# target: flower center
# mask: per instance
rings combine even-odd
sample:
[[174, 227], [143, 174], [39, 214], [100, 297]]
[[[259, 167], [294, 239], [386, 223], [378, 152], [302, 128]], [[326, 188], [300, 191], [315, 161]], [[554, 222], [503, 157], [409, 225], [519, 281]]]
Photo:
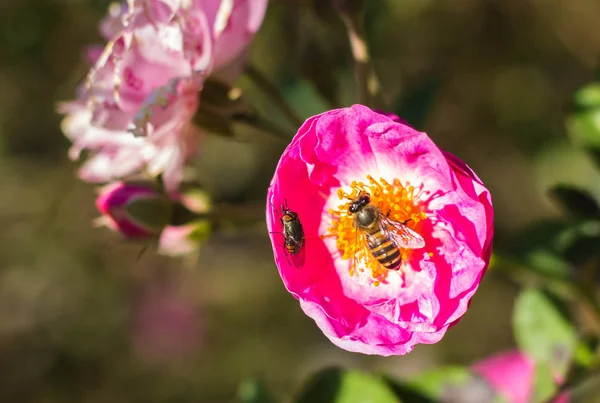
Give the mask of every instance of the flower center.
[[[336, 238], [336, 245], [341, 254], [343, 259], [353, 259], [350, 271], [351, 276], [357, 275], [361, 277], [370, 271], [373, 285], [377, 285], [386, 278], [389, 270], [378, 260], [374, 257], [366, 240], [365, 229], [356, 227], [355, 217], [358, 213], [349, 213], [349, 207], [360, 195], [369, 194], [370, 204], [376, 206], [379, 212], [378, 222], [392, 222], [405, 225], [414, 231], [420, 221], [426, 219], [426, 215], [414, 202], [415, 189], [412, 185], [405, 188], [397, 178], [391, 184], [382, 178], [378, 181], [368, 174], [367, 178], [368, 184], [353, 181], [350, 186], [350, 193], [346, 193], [343, 189], [338, 189], [338, 198], [346, 202], [335, 209], [330, 209], [329, 213], [333, 218], [327, 236], [332, 236]], [[398, 248], [402, 260], [406, 260], [410, 254], [410, 249]]]

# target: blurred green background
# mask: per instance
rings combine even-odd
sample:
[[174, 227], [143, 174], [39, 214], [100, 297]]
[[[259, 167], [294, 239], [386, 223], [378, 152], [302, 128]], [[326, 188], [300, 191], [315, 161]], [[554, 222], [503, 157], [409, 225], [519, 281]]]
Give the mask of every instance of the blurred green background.
[[[218, 201], [232, 203], [256, 218], [254, 225], [239, 225], [236, 216], [221, 226], [196, 259], [172, 260], [157, 256], [151, 248], [139, 257], [142, 245], [128, 244], [106, 230], [92, 228], [94, 188], [75, 179], [76, 165], [67, 160], [68, 141], [61, 135], [55, 102], [72, 98], [87, 69], [81, 58], [84, 45], [101, 42], [95, 27], [109, 4], [99, 0], [1, 0], [0, 13], [0, 402], [231, 402], [241, 381], [260, 377], [278, 398], [290, 397], [309, 373], [331, 364], [382, 371], [401, 378], [442, 363], [468, 364], [493, 352], [512, 347], [511, 311], [518, 286], [496, 265], [489, 271], [463, 320], [437, 345], [419, 346], [407, 357], [381, 358], [349, 353], [332, 346], [284, 289], [274, 265], [262, 213], [266, 188], [285, 143], [258, 132], [242, 131], [236, 139], [207, 134], [198, 166], [200, 177]], [[501, 243], [533, 220], [558, 215], [544, 194], [548, 186], [564, 180], [581, 185], [600, 197], [599, 175], [586, 155], [569, 144], [563, 126], [573, 91], [593, 78], [600, 50], [600, 3], [596, 0], [369, 0], [365, 21], [374, 62], [389, 107], [469, 164], [490, 188], [495, 202], [497, 240]], [[331, 104], [348, 105], [356, 102], [350, 55], [343, 26], [324, 0], [271, 0], [266, 19], [252, 46], [252, 62], [278, 84], [304, 118], [329, 108]], [[278, 113], [246, 77], [240, 77], [239, 84], [264, 114]]]

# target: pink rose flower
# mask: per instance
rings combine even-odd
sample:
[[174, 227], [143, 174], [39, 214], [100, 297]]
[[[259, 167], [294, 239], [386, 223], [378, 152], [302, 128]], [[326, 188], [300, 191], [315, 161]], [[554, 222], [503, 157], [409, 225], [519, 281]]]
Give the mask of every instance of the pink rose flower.
[[176, 191], [183, 177], [185, 163], [197, 154], [199, 131], [190, 123], [198, 107], [198, 95], [204, 79], [212, 70], [230, 62], [242, 52], [260, 25], [266, 8], [267, 0], [197, 0], [184, 2], [179, 0], [131, 0], [121, 5], [111, 5], [108, 15], [100, 24], [101, 35], [109, 41], [103, 49], [97, 46], [86, 49], [86, 57], [94, 66], [89, 74], [85, 89], [80, 90], [79, 100], [62, 105], [60, 112], [68, 115], [62, 123], [63, 132], [74, 142], [70, 157], [77, 160], [82, 150], [87, 150], [91, 156], [80, 171], [81, 179], [92, 182], [105, 182], [137, 175], [155, 176], [161, 174], [166, 188], [171, 193]]
[[102, 216], [97, 222], [103, 224], [129, 238], [147, 238], [159, 234], [168, 223], [170, 212], [170, 204], [168, 200], [149, 184], [143, 184], [116, 182], [102, 188], [96, 200], [96, 205]]
[[193, 77], [199, 82], [213, 70], [218, 70], [234, 60], [247, 46], [260, 26], [266, 10], [267, 0], [196, 0], [184, 2], [180, 0], [129, 0], [127, 6], [109, 10], [109, 15], [101, 24], [101, 31], [105, 37], [112, 36], [101, 55], [97, 59], [89, 77], [90, 95], [95, 108], [118, 107], [126, 112], [137, 111], [141, 103], [152, 91], [165, 85], [168, 81], [177, 77]]
[[[489, 192], [471, 169], [457, 158], [440, 150], [427, 135], [361, 105], [326, 112], [308, 119], [282, 155], [267, 194], [267, 223], [279, 272], [288, 291], [299, 300], [302, 308], [334, 344], [349, 351], [388, 356], [409, 353], [417, 343], [436, 343], [465, 313], [489, 262], [493, 235], [493, 211]], [[405, 222], [409, 236], [423, 238], [415, 243], [412, 249], [400, 248], [401, 264], [397, 270], [388, 270], [372, 256], [361, 233], [354, 228], [353, 215], [348, 212], [350, 202], [362, 192], [369, 192], [372, 202], [385, 216], [386, 222]], [[305, 262], [301, 268], [296, 267], [284, 248], [280, 207], [287, 203], [287, 207], [298, 214], [305, 233]]]
[[[495, 392], [505, 398], [508, 403], [530, 403], [533, 396], [535, 377], [535, 361], [524, 353], [517, 350], [497, 354], [480, 361], [472, 366], [472, 370], [487, 382]], [[558, 396], [552, 403], [568, 403], [570, 399], [568, 393], [566, 392]]]

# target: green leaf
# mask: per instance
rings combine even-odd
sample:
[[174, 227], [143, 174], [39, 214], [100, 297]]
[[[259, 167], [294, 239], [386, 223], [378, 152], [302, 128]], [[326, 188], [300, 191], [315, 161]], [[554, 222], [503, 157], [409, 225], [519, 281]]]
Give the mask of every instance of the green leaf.
[[338, 368], [331, 368], [322, 371], [311, 378], [304, 387], [299, 396], [295, 401], [297, 403], [402, 403], [382, 377], [377, 376], [355, 370], [346, 371]]
[[238, 390], [238, 403], [273, 403], [275, 402], [271, 397], [262, 382], [254, 380], [248, 380], [241, 384]]
[[549, 190], [550, 197], [561, 209], [567, 213], [570, 218], [577, 219], [589, 219], [600, 218], [600, 208], [596, 200], [588, 193], [584, 190], [568, 185], [557, 185]]
[[558, 387], [554, 380], [554, 377], [551, 368], [544, 362], [537, 362], [535, 368], [535, 373], [533, 383], [533, 395], [532, 402], [543, 402], [545, 401], [555, 394]]
[[306, 80], [295, 80], [286, 86], [286, 97], [293, 108], [297, 111], [299, 115], [305, 118], [321, 113], [329, 108], [327, 104], [310, 82]]
[[581, 268], [581, 264], [585, 263], [594, 258], [600, 257], [600, 248], [597, 247], [600, 243], [600, 220], [586, 220], [573, 224], [561, 237], [561, 245], [560, 250], [563, 257], [574, 266]]
[[600, 236], [579, 236], [565, 251], [565, 258], [569, 261], [576, 265], [580, 265], [590, 259], [600, 257]]
[[528, 354], [537, 361], [536, 374], [536, 396], [542, 398], [552, 394], [556, 386], [553, 379], [557, 376], [565, 376], [568, 370], [578, 341], [576, 332], [560, 305], [539, 289], [526, 289], [518, 296], [513, 313], [513, 326], [517, 343], [520, 349]]
[[598, 163], [598, 153], [600, 153], [600, 108], [593, 110], [575, 113], [570, 116], [567, 120], [567, 132], [570, 138], [580, 147], [581, 147], [590, 153]]
[[595, 82], [581, 88], [575, 93], [573, 101], [573, 112], [568, 118], [566, 124], [568, 135], [575, 143], [587, 151], [594, 159], [597, 164], [600, 164], [600, 83]]
[[588, 341], [582, 340], [584, 341], [579, 342], [574, 353], [574, 360], [579, 366], [584, 367], [588, 367], [594, 363], [595, 358], [595, 354], [593, 349]]
[[554, 220], [536, 221], [517, 235], [513, 239], [504, 251], [507, 257], [515, 260], [523, 265], [537, 274], [549, 279], [560, 281], [566, 281], [570, 279], [572, 274], [572, 265], [562, 257], [561, 252], [564, 246], [564, 235], [569, 229], [569, 223], [564, 221]]
[[404, 382], [400, 382], [396, 380], [389, 377], [385, 376], [386, 381], [390, 387], [394, 392], [398, 398], [405, 402], [416, 403], [436, 403], [436, 400], [424, 394], [413, 386]]
[[578, 90], [574, 95], [573, 102], [574, 110], [579, 111], [583, 111], [596, 108], [600, 108], [600, 83], [592, 83], [585, 86]]
[[474, 374], [465, 367], [450, 366], [435, 369], [421, 374], [405, 383], [404, 387], [428, 400], [422, 400], [423, 403], [430, 401], [434, 402], [445, 401], [459, 402], [464, 401], [498, 402], [501, 397], [497, 396], [491, 387], [482, 379]]

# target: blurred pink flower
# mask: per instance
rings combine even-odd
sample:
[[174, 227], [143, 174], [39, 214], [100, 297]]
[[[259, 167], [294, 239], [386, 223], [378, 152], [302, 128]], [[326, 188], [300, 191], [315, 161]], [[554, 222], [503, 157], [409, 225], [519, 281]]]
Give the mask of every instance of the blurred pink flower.
[[93, 182], [103, 182], [141, 174], [153, 176], [161, 174], [168, 192], [176, 192], [182, 179], [185, 163], [198, 153], [198, 130], [194, 130], [191, 121], [198, 107], [198, 93], [202, 88], [203, 80], [213, 69], [222, 67], [241, 54], [261, 24], [267, 4], [267, 0], [130, 0], [125, 4], [111, 4], [107, 17], [100, 22], [100, 32], [108, 42], [105, 47], [93, 46], [86, 49], [86, 58], [93, 65], [84, 88], [79, 92], [79, 100], [61, 105], [60, 112], [68, 115], [63, 122], [63, 131], [75, 143], [69, 155], [77, 159], [83, 149], [89, 151], [91, 156], [80, 172], [82, 179]]
[[136, 302], [132, 311], [132, 341], [134, 349], [139, 356], [147, 360], [163, 363], [186, 358], [196, 350], [200, 341], [200, 328], [199, 315], [193, 303], [181, 296], [177, 290], [162, 286], [146, 290]]
[[146, 238], [160, 233], [168, 222], [170, 209], [169, 201], [149, 184], [143, 184], [116, 182], [102, 188], [96, 200], [96, 205], [102, 217], [97, 221], [128, 238]]
[[[505, 352], [497, 354], [480, 361], [472, 366], [472, 370], [486, 381], [487, 381], [494, 391], [506, 399], [508, 403], [530, 403], [533, 396], [535, 377], [535, 361], [524, 353], [517, 350]], [[565, 392], [556, 398], [552, 403], [569, 403], [569, 394]]]
[[[305, 313], [310, 316], [333, 343], [346, 350], [368, 354], [397, 355], [409, 353], [418, 343], [436, 343], [465, 313], [489, 263], [493, 234], [493, 213], [490, 194], [475, 173], [459, 159], [440, 150], [428, 136], [364, 106], [355, 106], [326, 112], [308, 119], [282, 155], [267, 194], [267, 220], [277, 267], [287, 289], [299, 300]], [[349, 198], [356, 197], [361, 190], [369, 192], [373, 203], [393, 221], [402, 221], [424, 239], [424, 248], [401, 249], [402, 263], [399, 270], [387, 270], [374, 259], [354, 229], [352, 216], [348, 214]], [[287, 201], [287, 207], [299, 214], [306, 238], [304, 266], [299, 269], [290, 263], [283, 246], [279, 207]]]
[[[82, 151], [87, 150], [89, 154], [79, 173], [83, 180], [95, 183], [102, 183], [137, 175], [151, 177], [162, 174], [165, 187], [169, 192], [175, 192], [183, 176], [183, 169], [187, 160], [196, 154], [198, 140], [200, 136], [197, 129], [189, 123], [197, 108], [197, 94], [195, 84], [187, 80], [173, 80], [168, 87], [161, 89], [168, 104], [164, 109], [158, 102], [141, 105], [141, 113], [127, 118], [119, 110], [112, 114], [105, 114], [105, 124], [93, 123], [93, 112], [81, 100], [62, 104], [58, 111], [67, 114], [61, 124], [62, 132], [74, 143], [69, 152], [71, 160], [79, 159]], [[135, 136], [126, 126], [137, 121], [147, 135]]]

